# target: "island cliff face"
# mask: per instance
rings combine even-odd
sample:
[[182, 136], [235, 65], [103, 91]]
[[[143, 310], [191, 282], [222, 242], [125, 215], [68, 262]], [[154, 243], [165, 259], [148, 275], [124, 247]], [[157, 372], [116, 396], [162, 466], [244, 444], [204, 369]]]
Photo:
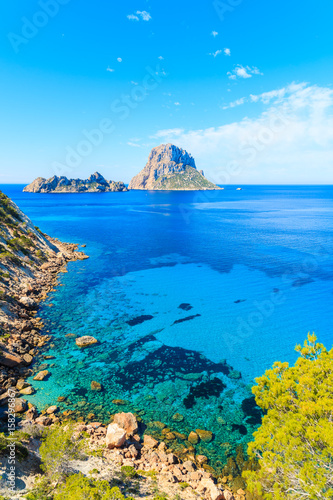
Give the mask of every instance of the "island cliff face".
[[132, 179], [129, 185], [129, 189], [146, 190], [215, 190], [220, 188], [206, 179], [202, 170], [197, 171], [194, 158], [184, 150], [172, 144], [166, 144], [153, 148], [149, 156], [148, 161], [143, 170]]
[[95, 192], [104, 192], [129, 191], [123, 182], [107, 181], [100, 173], [96, 172], [86, 180], [78, 179], [69, 179], [63, 176], [59, 177], [55, 176], [49, 179], [39, 177], [23, 189], [24, 192], [43, 193], [72, 193]]

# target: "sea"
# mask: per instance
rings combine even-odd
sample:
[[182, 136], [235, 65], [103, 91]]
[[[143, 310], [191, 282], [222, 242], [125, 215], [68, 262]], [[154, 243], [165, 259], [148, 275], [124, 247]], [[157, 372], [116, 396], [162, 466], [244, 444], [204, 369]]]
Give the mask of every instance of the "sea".
[[[42, 382], [30, 381], [38, 392], [26, 398], [41, 410], [56, 403], [62, 411], [70, 410], [86, 419], [108, 423], [112, 414], [121, 411], [133, 411], [141, 418], [150, 434], [158, 436], [163, 423], [172, 431], [168, 443], [172, 449], [185, 450], [189, 445], [187, 438], [189, 432], [198, 429], [211, 431], [213, 438], [208, 442], [202, 441], [195, 446], [195, 453], [206, 455], [213, 466], [220, 470], [241, 445], [245, 449], [261, 421], [262, 415], [254, 400], [251, 389], [258, 378], [277, 361], [294, 363], [298, 355], [293, 348], [306, 340], [308, 332], [315, 332], [320, 342], [331, 348], [333, 343], [333, 186], [244, 186], [240, 191], [234, 185], [215, 192], [168, 192], [138, 191], [90, 194], [44, 194], [22, 193], [22, 185], [1, 185], [0, 189], [12, 199], [42, 231], [61, 240], [81, 245], [90, 259], [68, 263], [67, 272], [60, 275], [58, 287], [41, 306], [38, 313], [52, 339], [33, 366], [34, 372], [46, 367], [52, 375]], [[99, 343], [81, 350], [75, 345], [75, 337], [93, 335]], [[91, 390], [92, 380], [101, 383], [102, 391]]]

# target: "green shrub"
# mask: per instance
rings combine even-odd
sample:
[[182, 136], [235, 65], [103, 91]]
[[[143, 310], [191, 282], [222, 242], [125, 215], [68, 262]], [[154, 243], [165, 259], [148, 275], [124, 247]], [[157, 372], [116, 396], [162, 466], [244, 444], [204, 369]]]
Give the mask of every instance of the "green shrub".
[[316, 337], [310, 334], [303, 347], [297, 345], [296, 350], [301, 354], [294, 367], [286, 363], [277, 362], [261, 377], [256, 379], [257, 385], [253, 389], [257, 404], [266, 412], [261, 426], [254, 434], [254, 440], [248, 447], [249, 456], [259, 458], [260, 470], [243, 472], [243, 476], [248, 481], [248, 489], [253, 493], [261, 495], [268, 500], [294, 500], [302, 498], [310, 500], [332, 500], [333, 493], [333, 348], [329, 351], [321, 344], [316, 343]]
[[134, 468], [135, 467], [130, 466], [122, 466], [121, 469], [122, 474], [123, 474], [128, 478], [132, 478], [137, 477], [138, 474]]
[[42, 463], [41, 468], [53, 481], [59, 481], [65, 478], [69, 472], [69, 462], [75, 459], [79, 459], [83, 457], [83, 450], [85, 443], [83, 439], [73, 440], [73, 426], [69, 425], [64, 426], [57, 426], [48, 430], [40, 448], [40, 454]]
[[[115, 487], [112, 488], [107, 481], [91, 479], [86, 477], [81, 474], [75, 474], [68, 477], [65, 484], [59, 486], [54, 496], [54, 500], [125, 500], [124, 496], [121, 492], [119, 488]], [[126, 498], [130, 500], [130, 497]]]

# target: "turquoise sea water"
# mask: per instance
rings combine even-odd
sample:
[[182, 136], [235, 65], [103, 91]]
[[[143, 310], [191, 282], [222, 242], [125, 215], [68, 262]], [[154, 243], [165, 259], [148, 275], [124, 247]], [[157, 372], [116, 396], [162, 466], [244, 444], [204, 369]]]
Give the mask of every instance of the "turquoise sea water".
[[[314, 331], [322, 342], [331, 348], [333, 341], [332, 323], [333, 263], [332, 253], [333, 187], [247, 186], [241, 192], [232, 187], [213, 193], [173, 192], [145, 192], [51, 195], [22, 193], [22, 186], [0, 186], [42, 230], [65, 241], [85, 244], [90, 260], [68, 264], [68, 273], [61, 275], [61, 285], [41, 308], [40, 314], [53, 337], [52, 343], [44, 353], [54, 355], [55, 360], [40, 360], [34, 368], [47, 363], [52, 376], [46, 381], [32, 383], [39, 390], [28, 398], [40, 408], [56, 403], [57, 396], [66, 396], [70, 402], [62, 409], [75, 409], [84, 415], [93, 412], [96, 419], [108, 420], [110, 414], [122, 409], [138, 411], [146, 421], [163, 421], [175, 430], [186, 434], [197, 427], [210, 430], [215, 434], [212, 443], [198, 445], [196, 451], [209, 455], [212, 464], [221, 466], [238, 443], [246, 444], [260, 420], [260, 414], [253, 404], [250, 389], [255, 377], [260, 375], [277, 360], [295, 362], [294, 346], [305, 339], [308, 331]], [[100, 344], [81, 350], [76, 347], [74, 338], [67, 334], [96, 336]], [[99, 393], [90, 390], [91, 380], [102, 382], [103, 391]], [[185, 417], [181, 422], [175, 422], [172, 417], [177, 412]], [[111, 401], [122, 398], [126, 404], [120, 407]]]

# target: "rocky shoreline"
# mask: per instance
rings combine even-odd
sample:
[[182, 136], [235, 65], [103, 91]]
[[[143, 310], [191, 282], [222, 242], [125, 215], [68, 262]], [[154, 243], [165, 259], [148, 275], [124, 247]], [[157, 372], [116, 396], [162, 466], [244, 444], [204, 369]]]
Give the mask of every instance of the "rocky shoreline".
[[[58, 249], [58, 253], [49, 257], [47, 261], [41, 265], [39, 270], [35, 270], [32, 276], [26, 274], [25, 270], [18, 269], [11, 272], [16, 275], [6, 282], [6, 289], [5, 296], [1, 302], [1, 307], [0, 321], [2, 332], [0, 343], [0, 406], [6, 405], [8, 397], [8, 388], [15, 387], [24, 394], [28, 394], [24, 385], [24, 380], [32, 374], [30, 367], [42, 347], [51, 340], [51, 336], [41, 333], [43, 326], [42, 320], [37, 316], [39, 303], [47, 298], [48, 294], [57, 286], [59, 273], [66, 272], [66, 264], [71, 261], [82, 260], [88, 257], [82, 252], [77, 251], [78, 245], [66, 243], [47, 237], [48, 241]], [[27, 408], [27, 403], [22, 399], [18, 399], [15, 410], [18, 414]]]

